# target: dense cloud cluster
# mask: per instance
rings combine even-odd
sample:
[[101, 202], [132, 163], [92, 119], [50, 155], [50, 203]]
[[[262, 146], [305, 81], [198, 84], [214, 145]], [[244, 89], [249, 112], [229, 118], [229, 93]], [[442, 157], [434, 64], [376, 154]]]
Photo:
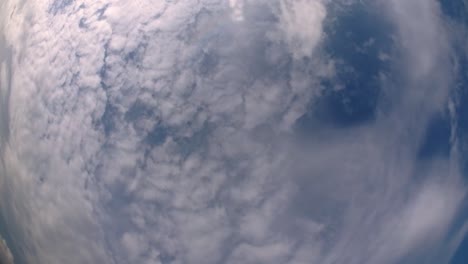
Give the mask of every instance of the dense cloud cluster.
[[[446, 264], [467, 229], [454, 224], [466, 193], [460, 174], [457, 135], [450, 136], [448, 154], [423, 158], [420, 150], [434, 116], [446, 114], [450, 129], [456, 127], [456, 109], [450, 95], [455, 73], [451, 51], [451, 37], [438, 4], [431, 0], [390, 0], [371, 4], [367, 1], [283, 0], [187, 0], [165, 1], [139, 0], [55, 0], [19, 1], [9, 0], [1, 6], [2, 50], [9, 50], [7, 56], [1, 53], [0, 144], [1, 149], [0, 204], [1, 223], [8, 227], [12, 242], [8, 241], [18, 263], [201, 263], [292, 263], [389, 263], [433, 259]], [[325, 97], [346, 90], [339, 77], [344, 71], [355, 77], [356, 70], [327, 49], [333, 29], [340, 16], [353, 12], [354, 8], [375, 9], [392, 30], [390, 50], [376, 50], [376, 58], [390, 67], [376, 74], [379, 94], [371, 121], [345, 126], [319, 128], [322, 121], [311, 114], [322, 105]], [[359, 49], [362, 54], [370, 51], [377, 40], [370, 38]], [[312, 126], [306, 129], [298, 123], [306, 118]]]

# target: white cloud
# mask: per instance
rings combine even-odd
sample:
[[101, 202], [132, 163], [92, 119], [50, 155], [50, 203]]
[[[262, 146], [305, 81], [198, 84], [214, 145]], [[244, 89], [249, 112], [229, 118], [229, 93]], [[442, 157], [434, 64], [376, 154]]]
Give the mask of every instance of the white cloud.
[[229, 0], [229, 4], [232, 10], [232, 15], [233, 19], [237, 21], [241, 21], [244, 20], [243, 10], [244, 6], [244, 1], [242, 0]]
[[[446, 43], [436, 41], [443, 31], [436, 6], [419, 0], [410, 4], [395, 0], [389, 4], [390, 17], [399, 30], [396, 38], [403, 41], [402, 50], [407, 55], [408, 79], [398, 96], [390, 98], [395, 103], [388, 116], [379, 116], [377, 122], [346, 130], [333, 131], [312, 143], [294, 143], [292, 128], [321, 90], [320, 79], [333, 77], [333, 64], [316, 50], [323, 36], [323, 24], [327, 14], [324, 2], [316, 0], [281, 1], [270, 3], [247, 1], [117, 1], [72, 1], [63, 11], [47, 13], [51, 1], [33, 1], [10, 21], [13, 29], [6, 31], [7, 39], [14, 47], [14, 77], [10, 102], [12, 136], [2, 156], [5, 172], [0, 176], [1, 211], [17, 237], [17, 246], [25, 251], [27, 261], [38, 263], [311, 263], [393, 263], [404, 257], [409, 248], [426, 249], [424, 241], [429, 230], [440, 230], [430, 238], [437, 244], [453, 218], [464, 189], [451, 188], [459, 176], [455, 164], [447, 177], [437, 181], [451, 160], [434, 161], [434, 173], [427, 175], [422, 188], [414, 188], [413, 177], [420, 172], [414, 153], [417, 145], [401, 143], [422, 141], [424, 127], [432, 113], [445, 105], [451, 72], [443, 62], [448, 54]], [[411, 8], [419, 11], [427, 25], [411, 19]], [[262, 16], [275, 15], [277, 23], [264, 23]], [[405, 113], [421, 106], [422, 110], [411, 115]], [[418, 46], [433, 40], [437, 43], [422, 48]], [[436, 54], [438, 59], [426, 59], [427, 54]]]
[[14, 259], [11, 252], [6, 243], [5, 240], [0, 240], [0, 259], [1, 263], [10, 264], [14, 263]]
[[[451, 55], [450, 44], [451, 37], [446, 29], [438, 2], [421, 0], [408, 2], [408, 1], [393, 0], [385, 2], [385, 7], [388, 8], [388, 14], [397, 28], [401, 38], [400, 44], [402, 47], [404, 58], [401, 67], [406, 72], [407, 84], [414, 88], [409, 91], [407, 104], [422, 107], [426, 112], [426, 109], [441, 110], [445, 105], [453, 79], [453, 66], [451, 62]], [[417, 99], [424, 98], [424, 102], [413, 102], [413, 98]]]
[[463, 197], [463, 190], [455, 186], [440, 186], [440, 183], [423, 185], [422, 190], [417, 192], [417, 196], [405, 209], [400, 219], [402, 225], [401, 232], [401, 242], [400, 246], [408, 250], [412, 250], [411, 246], [417, 245], [422, 243], [426, 243], [434, 239], [439, 239], [448, 230], [445, 230], [450, 223]]
[[283, 35], [285, 41], [296, 58], [307, 57], [311, 56], [315, 48], [321, 40], [323, 33], [323, 22], [326, 16], [326, 9], [321, 0], [282, 0], [280, 3], [280, 20], [279, 29]]

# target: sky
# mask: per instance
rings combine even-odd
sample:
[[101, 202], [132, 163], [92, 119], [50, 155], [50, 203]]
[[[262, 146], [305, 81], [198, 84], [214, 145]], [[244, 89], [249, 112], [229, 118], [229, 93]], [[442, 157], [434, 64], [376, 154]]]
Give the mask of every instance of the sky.
[[466, 23], [452, 15], [445, 2], [433, 0], [354, 1], [350, 0], [187, 0], [165, 1], [137, 0], [9, 0], [0, 2], [0, 233], [6, 242], [0, 244], [0, 260], [6, 263], [142, 263], [207, 264], [316, 263], [325, 264], [462, 263], [466, 256], [467, 209], [465, 116], [464, 111], [466, 47]]

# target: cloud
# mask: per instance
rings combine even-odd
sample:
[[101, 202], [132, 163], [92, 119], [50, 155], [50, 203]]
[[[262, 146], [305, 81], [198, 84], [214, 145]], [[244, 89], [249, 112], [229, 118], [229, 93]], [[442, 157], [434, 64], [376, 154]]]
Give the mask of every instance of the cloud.
[[5, 240], [1, 240], [0, 245], [0, 263], [8, 264], [12, 264], [14, 263], [12, 254], [6, 244]]
[[229, 3], [232, 10], [232, 15], [233, 19], [237, 21], [241, 21], [244, 19], [243, 15], [244, 1], [242, 0], [229, 0]]
[[323, 22], [326, 16], [326, 9], [321, 0], [301, 0], [291, 1], [286, 0], [280, 1], [279, 30], [284, 35], [280, 38], [286, 42], [294, 56], [294, 57], [298, 58], [311, 56], [313, 51], [320, 41], [322, 37], [323, 27], [322, 29]]
[[[444, 39], [443, 22], [435, 1], [391, 1], [378, 7], [395, 28], [396, 51], [392, 56], [400, 68], [379, 83], [385, 90], [377, 107], [380, 112], [375, 120], [357, 126], [311, 130], [308, 141], [297, 135], [296, 122], [314, 108], [328, 88], [323, 82], [336, 79], [336, 59], [321, 48], [329, 6], [323, 1], [166, 1], [110, 1], [30, 2], [9, 22], [15, 30], [5, 30], [6, 39], [13, 48], [11, 96], [9, 100], [10, 138], [2, 150], [1, 209], [25, 263], [313, 263], [395, 263], [408, 257], [421, 259], [415, 252], [423, 254], [441, 246], [458, 210], [466, 190], [458, 184], [460, 179], [455, 142], [449, 156], [420, 163], [416, 154], [431, 116], [446, 107], [452, 78], [449, 46]], [[403, 80], [395, 85], [392, 78]], [[8, 11], [15, 9], [12, 0]]]

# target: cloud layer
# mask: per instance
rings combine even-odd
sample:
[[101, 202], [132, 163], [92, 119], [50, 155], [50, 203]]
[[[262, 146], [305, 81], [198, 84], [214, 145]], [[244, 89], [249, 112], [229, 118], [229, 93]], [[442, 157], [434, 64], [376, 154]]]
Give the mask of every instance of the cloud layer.
[[[10, 1], [1, 6], [10, 17], [2, 15], [6, 42], [13, 48], [9, 72], [2, 63], [2, 111], [2, 140], [2, 170], [0, 174], [0, 211], [10, 233], [17, 263], [315, 263], [413, 263], [433, 259], [446, 264], [454, 248], [445, 245], [463, 232], [452, 228], [464, 200], [466, 191], [460, 175], [458, 142], [454, 135], [449, 140], [449, 154], [422, 159], [419, 154], [434, 115], [446, 116], [452, 130], [457, 125], [450, 95], [455, 72], [451, 60], [450, 34], [445, 31], [445, 20], [436, 2], [394, 0], [366, 5], [347, 1], [333, 3], [319, 0], [241, 1], [102, 1]], [[346, 127], [328, 127], [311, 117], [312, 128], [303, 133], [297, 122], [319, 108], [327, 94], [347, 91], [346, 84], [337, 81], [346, 68], [352, 77], [357, 69], [326, 49], [335, 23], [356, 9], [377, 12], [392, 30], [389, 54], [379, 51], [377, 57], [390, 64], [389, 69], [379, 72], [377, 82], [379, 91], [373, 120]], [[369, 39], [356, 52], [368, 53], [376, 39]]]

